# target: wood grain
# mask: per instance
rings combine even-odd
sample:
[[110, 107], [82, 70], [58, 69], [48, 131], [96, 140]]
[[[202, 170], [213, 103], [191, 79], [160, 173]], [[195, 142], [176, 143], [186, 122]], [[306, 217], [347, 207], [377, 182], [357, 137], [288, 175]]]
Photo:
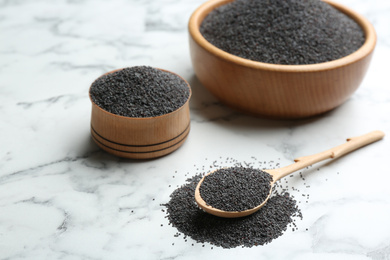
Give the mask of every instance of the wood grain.
[[324, 63], [305, 65], [282, 65], [265, 63], [248, 60], [225, 52], [209, 43], [200, 33], [199, 27], [204, 18], [211, 10], [233, 0], [211, 0], [200, 6], [192, 15], [189, 22], [190, 43], [190, 52], [195, 74], [203, 85], [222, 102], [234, 108], [253, 114], [265, 117], [278, 118], [302, 118], [317, 115], [333, 109], [345, 102], [358, 88], [368, 68], [376, 43], [376, 33], [370, 22], [360, 15], [346, 7], [329, 1], [325, 1], [352, 18], [361, 26], [366, 36], [366, 40], [362, 47], [355, 52], [340, 59]]

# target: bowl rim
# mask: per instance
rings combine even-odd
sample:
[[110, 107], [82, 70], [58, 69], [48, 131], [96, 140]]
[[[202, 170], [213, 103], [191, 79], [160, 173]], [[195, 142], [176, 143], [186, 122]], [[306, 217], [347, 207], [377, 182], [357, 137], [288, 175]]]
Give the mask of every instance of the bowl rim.
[[204, 19], [211, 11], [220, 6], [234, 1], [236, 0], [211, 0], [204, 3], [195, 10], [191, 16], [188, 25], [189, 34], [197, 44], [209, 52], [221, 59], [246, 67], [271, 71], [290, 72], [300, 72], [321, 71], [333, 69], [345, 66], [360, 60], [369, 55], [374, 49], [376, 44], [377, 38], [375, 30], [371, 23], [363, 16], [349, 8], [343, 5], [327, 0], [322, 0], [353, 19], [362, 29], [365, 35], [365, 41], [361, 47], [354, 52], [348, 55], [338, 59], [326, 62], [311, 64], [290, 65], [266, 63], [247, 59], [231, 54], [216, 47], [206, 40], [200, 32], [199, 28]]
[[175, 75], [185, 82], [189, 90], [189, 95], [185, 103], [181, 106], [175, 110], [169, 113], [168, 113], [153, 117], [129, 117], [116, 114], [110, 112], [102, 108], [96, 104], [93, 100], [91, 96], [91, 89], [94, 82], [98, 79], [104, 76], [130, 67], [124, 67], [126, 68], [121, 68], [110, 71], [103, 74], [93, 81], [89, 88], [88, 93], [89, 98], [93, 106], [94, 106], [101, 111], [101, 112], [106, 113], [111, 116], [117, 117], [122, 119], [137, 120], [151, 120], [160, 119], [171, 115], [178, 112], [184, 108], [189, 102], [192, 95], [192, 92], [190, 84], [182, 77], [179, 75], [173, 72], [164, 69], [153, 67], [152, 68], [160, 70]]

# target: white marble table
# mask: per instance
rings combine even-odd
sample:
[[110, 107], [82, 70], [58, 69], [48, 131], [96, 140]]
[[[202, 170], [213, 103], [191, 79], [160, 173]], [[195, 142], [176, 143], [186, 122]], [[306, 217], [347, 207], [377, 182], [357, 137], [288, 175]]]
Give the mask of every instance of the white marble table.
[[[390, 202], [389, 137], [333, 162], [317, 165], [305, 171], [306, 184], [299, 178], [289, 178], [290, 185], [310, 195], [310, 199], [299, 204], [304, 219], [295, 221], [299, 230], [293, 232], [290, 227], [283, 235], [268, 245], [251, 248], [222, 249], [208, 244], [202, 245], [173, 236], [178, 231], [168, 224], [160, 204], [167, 202], [172, 191], [201, 168], [228, 157], [250, 162], [255, 157], [263, 161], [278, 160], [281, 165], [287, 165], [296, 157], [321, 151], [344, 142], [346, 138], [378, 129], [390, 134], [390, 93], [389, 72], [390, 46], [390, 2], [386, 0], [339, 0], [369, 18], [377, 30], [378, 40], [376, 51], [366, 78], [359, 89], [345, 104], [333, 111], [317, 118], [295, 121], [272, 121], [251, 117], [232, 110], [219, 103], [195, 78], [190, 61], [188, 46], [187, 22], [191, 13], [204, 0], [116, 0], [112, 1], [94, 0], [22, 1], [0, 0], [0, 259], [225, 259], [341, 259], [390, 259]], [[117, 158], [102, 151], [92, 142], [89, 131], [91, 106], [88, 96], [88, 88], [93, 80], [109, 70], [137, 65], [148, 65], [174, 71], [189, 81], [193, 90], [191, 102], [191, 132], [185, 144], [177, 151], [160, 159], [145, 161], [134, 161]]]

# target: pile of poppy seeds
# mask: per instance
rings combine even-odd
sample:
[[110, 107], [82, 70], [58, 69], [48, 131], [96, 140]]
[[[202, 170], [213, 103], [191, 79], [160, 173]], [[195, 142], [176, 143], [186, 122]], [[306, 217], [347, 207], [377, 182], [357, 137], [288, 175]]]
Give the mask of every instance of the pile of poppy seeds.
[[230, 3], [220, 6], [208, 14], [200, 26], [200, 32], [211, 44], [229, 53], [243, 58], [267, 63], [291, 65], [312, 64], [336, 60], [352, 53], [362, 46], [365, 40], [364, 32], [354, 20], [325, 2], [317, 0], [236, 0]]
[[147, 66], [135, 66], [104, 75], [94, 81], [90, 89], [90, 95], [93, 102], [103, 109], [111, 113], [122, 116], [142, 118], [159, 116], [173, 112], [183, 106], [189, 98], [190, 92], [188, 84], [177, 75]]
[[[168, 203], [162, 204], [166, 209], [166, 217], [171, 225], [178, 229], [177, 237], [183, 234], [183, 238], [187, 243], [187, 238], [191, 238], [198, 243], [209, 243], [213, 246], [225, 248], [246, 247], [250, 247], [264, 245], [281, 236], [288, 228], [293, 226], [292, 231], [297, 229], [295, 222], [296, 218], [303, 218], [294, 196], [287, 193], [288, 187], [282, 187], [280, 181], [276, 183], [275, 187], [272, 191], [270, 199], [267, 202], [260, 210], [249, 216], [238, 218], [224, 218], [215, 216], [207, 213], [198, 207], [195, 201], [194, 195], [197, 184], [202, 178], [207, 170], [204, 172], [199, 172], [194, 176], [187, 179], [186, 183], [174, 190], [171, 195]], [[231, 169], [236, 169], [243, 168], [253, 173], [257, 172], [252, 165], [243, 165], [237, 161]], [[221, 187], [213, 187], [218, 190]]]
[[271, 188], [272, 176], [266, 172], [256, 169], [244, 167], [232, 167], [228, 168], [222, 168], [206, 176], [199, 189], [200, 195], [207, 205], [225, 211], [242, 211], [254, 208], [264, 202], [270, 193]]

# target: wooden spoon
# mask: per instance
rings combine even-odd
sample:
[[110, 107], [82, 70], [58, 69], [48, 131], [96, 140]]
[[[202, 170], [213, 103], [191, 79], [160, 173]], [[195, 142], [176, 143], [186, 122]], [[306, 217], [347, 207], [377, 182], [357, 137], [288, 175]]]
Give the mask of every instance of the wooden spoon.
[[[374, 131], [364, 135], [347, 139], [347, 142], [343, 144], [322, 152], [313, 155], [296, 158], [295, 163], [281, 168], [264, 170], [262, 170], [272, 175], [273, 179], [268, 197], [259, 205], [251, 209], [240, 211], [224, 211], [213, 207], [207, 204], [202, 198], [200, 194], [200, 187], [204, 179], [207, 175], [202, 178], [198, 184], [195, 191], [195, 199], [200, 208], [209, 213], [216, 216], [228, 218], [234, 218], [247, 216], [256, 212], [265, 204], [270, 197], [273, 185], [280, 179], [296, 171], [304, 168], [318, 162], [328, 159], [333, 159], [338, 158], [350, 152], [369, 144], [379, 140], [383, 138], [385, 134], [381, 131]], [[208, 173], [211, 174], [215, 171]]]

